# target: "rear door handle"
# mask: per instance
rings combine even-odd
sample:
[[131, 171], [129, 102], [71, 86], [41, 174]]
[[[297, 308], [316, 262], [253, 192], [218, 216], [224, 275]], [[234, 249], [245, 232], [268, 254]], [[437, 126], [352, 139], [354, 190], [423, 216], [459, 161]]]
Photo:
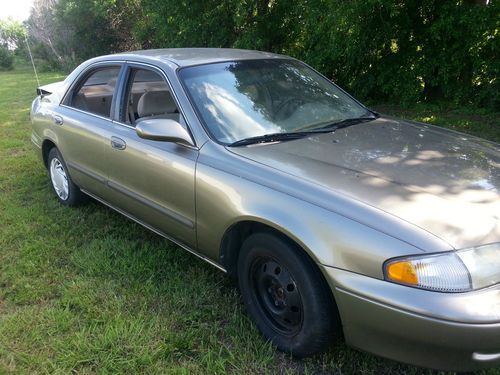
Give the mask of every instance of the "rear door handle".
[[53, 118], [55, 124], [59, 125], [63, 125], [64, 121], [62, 117], [58, 115], [54, 115]]
[[120, 150], [124, 150], [126, 147], [126, 143], [123, 139], [113, 136], [111, 138], [111, 146], [115, 149]]

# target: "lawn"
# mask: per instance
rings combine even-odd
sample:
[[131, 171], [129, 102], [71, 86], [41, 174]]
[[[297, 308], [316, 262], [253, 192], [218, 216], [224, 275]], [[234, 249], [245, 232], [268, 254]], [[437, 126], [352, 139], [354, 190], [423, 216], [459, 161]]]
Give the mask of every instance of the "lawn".
[[[306, 360], [297, 360], [276, 351], [260, 337], [254, 326], [245, 314], [238, 292], [224, 274], [174, 245], [100, 204], [93, 202], [82, 208], [70, 209], [62, 207], [52, 195], [46, 171], [32, 150], [30, 142], [29, 108], [35, 93], [36, 83], [33, 73], [27, 67], [9, 72], [0, 72], [0, 374], [21, 373], [173, 373], [186, 374], [225, 373], [244, 374], [248, 373], [425, 374], [432, 372], [386, 360], [356, 351], [338, 343], [322, 355]], [[426, 120], [499, 140], [498, 114], [470, 109], [458, 112], [445, 108], [418, 107], [408, 110], [385, 106], [387, 112], [397, 114], [403, 111], [408, 117]], [[42, 84], [62, 79], [57, 73], [45, 73], [40, 76]], [[497, 369], [484, 374], [500, 374]]]

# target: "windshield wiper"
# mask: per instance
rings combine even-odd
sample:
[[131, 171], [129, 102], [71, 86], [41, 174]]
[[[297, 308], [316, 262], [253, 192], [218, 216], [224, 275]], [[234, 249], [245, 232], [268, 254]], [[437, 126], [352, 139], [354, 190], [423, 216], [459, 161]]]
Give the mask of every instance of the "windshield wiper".
[[375, 120], [379, 116], [369, 116], [371, 117], [366, 117], [350, 118], [330, 123], [327, 124], [320, 127], [319, 128], [310, 130], [309, 132], [325, 132], [326, 130], [333, 131], [351, 126]]
[[274, 133], [257, 136], [242, 139], [234, 142], [228, 145], [230, 147], [234, 147], [254, 144], [265, 143], [278, 142], [292, 140], [302, 138], [306, 136], [311, 134], [311, 132], [287, 132], [283, 133]]
[[305, 131], [301, 131], [278, 133], [274, 133], [251, 137], [242, 139], [234, 142], [228, 145], [230, 147], [234, 147], [254, 144], [287, 141], [302, 138], [313, 134], [322, 133], [329, 133], [342, 128], [361, 123], [371, 121], [377, 118], [379, 116], [375, 115], [376, 116], [353, 118], [347, 119], [327, 124], [318, 128]]

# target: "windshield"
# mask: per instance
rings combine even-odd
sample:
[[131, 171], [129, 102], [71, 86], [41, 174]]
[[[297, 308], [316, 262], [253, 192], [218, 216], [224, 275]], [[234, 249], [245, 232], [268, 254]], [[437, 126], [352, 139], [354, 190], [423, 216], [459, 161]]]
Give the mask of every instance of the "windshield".
[[369, 115], [368, 111], [331, 82], [300, 62], [292, 60], [268, 59], [218, 63], [184, 68], [180, 70], [179, 75], [209, 131], [220, 142], [229, 144], [246, 138], [260, 136], [267, 134], [282, 133], [319, 129], [330, 123]]

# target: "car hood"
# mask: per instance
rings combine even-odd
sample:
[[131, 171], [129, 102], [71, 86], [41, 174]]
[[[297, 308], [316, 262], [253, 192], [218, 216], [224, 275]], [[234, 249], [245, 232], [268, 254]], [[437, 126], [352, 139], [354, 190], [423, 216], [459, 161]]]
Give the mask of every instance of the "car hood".
[[[380, 119], [338, 130], [334, 133], [314, 135], [294, 141], [229, 148], [232, 152], [299, 178], [304, 179], [327, 188], [333, 193], [348, 196], [397, 217], [439, 237], [454, 248], [462, 248], [500, 241], [500, 145], [474, 137], [429, 125], [385, 118]], [[376, 227], [378, 223], [368, 223]], [[387, 232], [391, 228], [382, 228]]]

